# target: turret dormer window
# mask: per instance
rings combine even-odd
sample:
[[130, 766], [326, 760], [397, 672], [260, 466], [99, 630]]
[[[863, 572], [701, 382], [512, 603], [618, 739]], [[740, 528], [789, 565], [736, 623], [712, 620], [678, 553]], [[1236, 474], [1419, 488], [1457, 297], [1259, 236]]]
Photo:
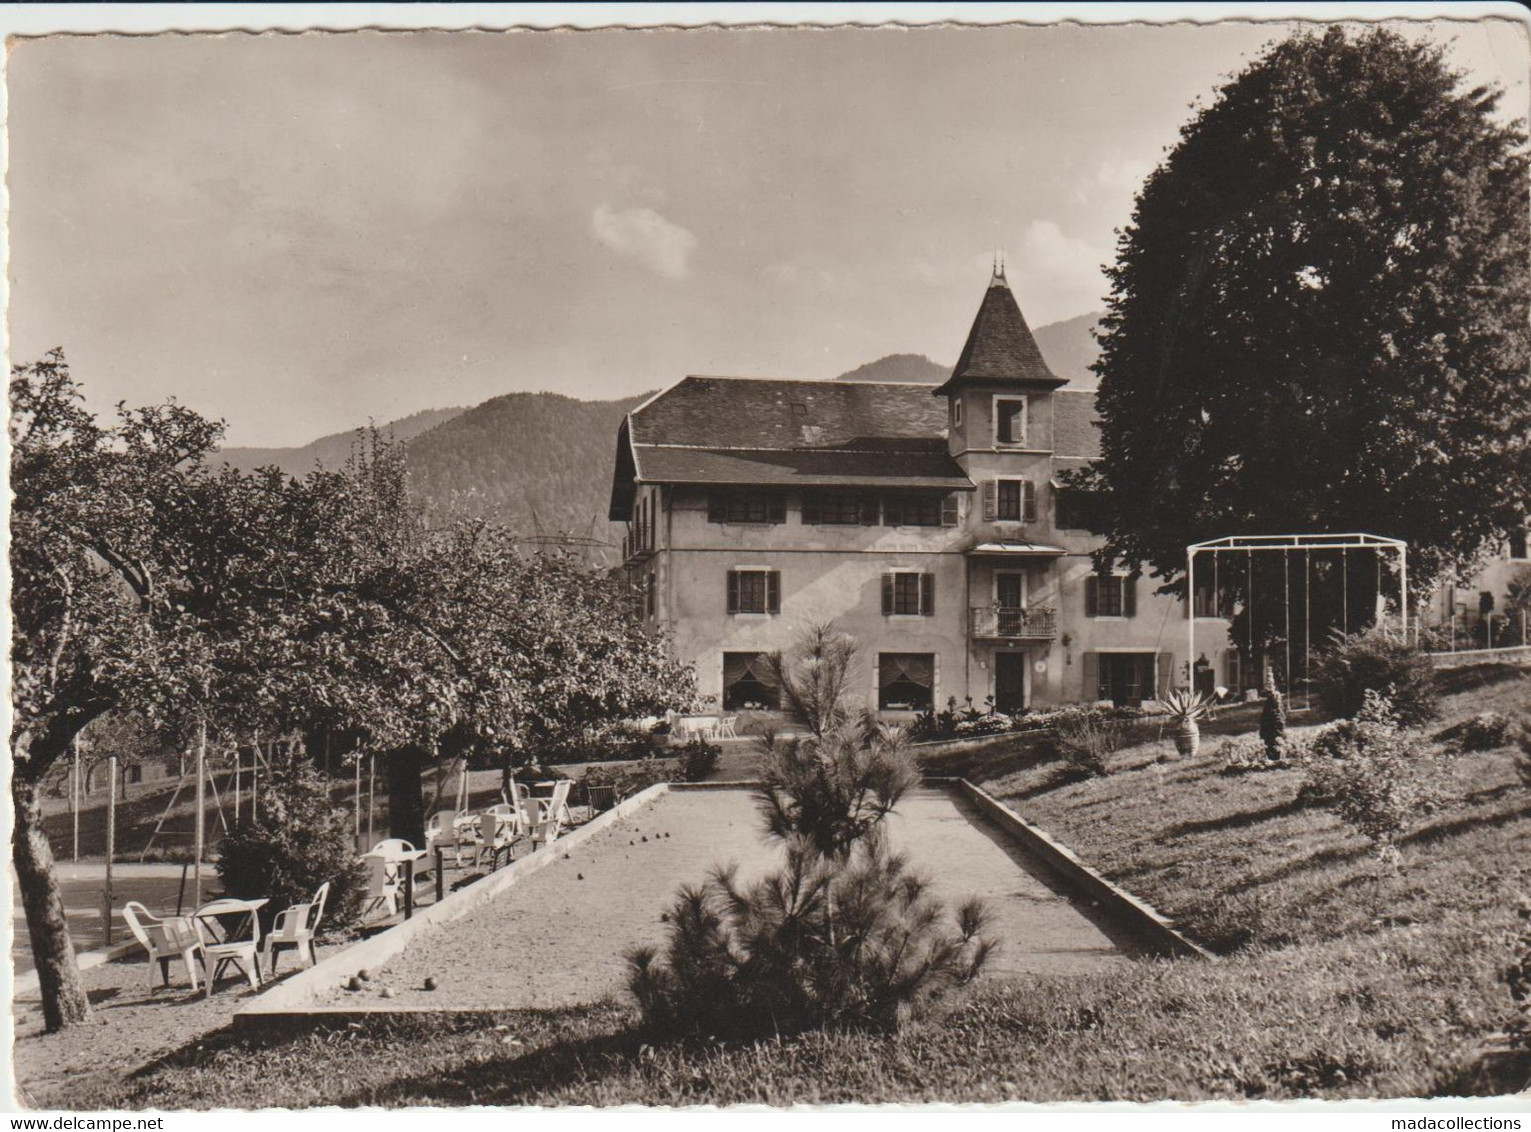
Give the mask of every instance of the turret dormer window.
[[996, 447], [1022, 447], [1026, 444], [1027, 422], [1027, 399], [1023, 396], [995, 396], [994, 401], [994, 435]]

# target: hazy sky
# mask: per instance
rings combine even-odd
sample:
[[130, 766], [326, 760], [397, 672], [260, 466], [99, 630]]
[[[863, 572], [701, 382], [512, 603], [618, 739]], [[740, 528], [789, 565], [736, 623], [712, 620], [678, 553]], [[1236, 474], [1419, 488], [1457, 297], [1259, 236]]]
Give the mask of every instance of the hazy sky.
[[[602, 399], [659, 387], [690, 373], [827, 377], [891, 352], [917, 352], [951, 364], [977, 307], [995, 245], [1006, 247], [1011, 281], [1033, 326], [1098, 308], [1115, 228], [1128, 219], [1133, 192], [1201, 97], [1292, 24], [894, 30], [431, 33], [53, 39], [18, 43], [10, 53], [11, 357], [20, 362], [61, 344], [95, 408], [172, 396], [227, 422], [229, 444], [295, 444], [366, 421], [528, 389]], [[1455, 64], [1507, 88], [1515, 114], [1526, 113], [1528, 52], [1520, 24], [1401, 25], [1453, 45]]]

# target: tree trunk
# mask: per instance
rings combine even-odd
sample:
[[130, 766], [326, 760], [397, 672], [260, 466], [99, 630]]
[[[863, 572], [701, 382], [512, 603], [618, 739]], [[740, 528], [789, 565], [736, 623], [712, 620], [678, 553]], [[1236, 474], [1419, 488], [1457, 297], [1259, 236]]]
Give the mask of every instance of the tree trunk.
[[13, 836], [13, 858], [41, 993], [46, 1029], [51, 1032], [90, 1020], [90, 1009], [79, 972], [66, 919], [61, 891], [54, 870], [54, 857], [44, 829], [38, 782], [18, 773], [11, 782], [16, 824]]
[[426, 760], [423, 752], [418, 746], [407, 746], [387, 753], [384, 757], [387, 779], [389, 837], [405, 839], [417, 847], [423, 847], [425, 813], [422, 771]]

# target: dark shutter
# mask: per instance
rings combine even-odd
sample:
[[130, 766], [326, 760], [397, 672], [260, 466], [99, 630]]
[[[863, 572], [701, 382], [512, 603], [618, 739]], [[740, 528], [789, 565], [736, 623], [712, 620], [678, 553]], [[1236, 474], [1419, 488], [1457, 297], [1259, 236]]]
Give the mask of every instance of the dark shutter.
[[885, 573], [882, 577], [882, 611], [885, 616], [891, 615], [894, 611], [894, 576], [890, 573]]
[[983, 484], [983, 516], [985, 521], [994, 521], [997, 513], [997, 481], [989, 480]]
[[1036, 484], [1029, 479], [1022, 482], [1023, 503], [1022, 516], [1024, 521], [1029, 523], [1037, 521]]
[[934, 615], [935, 591], [935, 575], [930, 573], [921, 574], [921, 613], [926, 616]]
[[768, 498], [768, 510], [769, 522], [776, 524], [784, 523], [786, 516], [786, 502], [784, 493], [776, 492], [770, 494]]
[[1082, 656], [1082, 670], [1083, 680], [1082, 695], [1086, 702], [1091, 702], [1103, 698], [1100, 686], [1099, 653], [1087, 651]]
[[775, 614], [780, 612], [780, 594], [779, 571], [767, 571], [765, 576], [766, 598], [766, 612]]
[[739, 578], [737, 572], [730, 570], [727, 574], [727, 612], [733, 614], [739, 612]]
[[819, 524], [821, 520], [821, 500], [820, 493], [815, 491], [806, 491], [802, 498], [802, 524]]
[[1127, 617], [1134, 617], [1136, 613], [1136, 600], [1137, 578], [1126, 578], [1119, 581], [1123, 589], [1122, 606], [1122, 616]]
[[863, 525], [877, 525], [879, 521], [879, 497], [874, 493], [867, 493], [860, 498], [860, 520]]
[[726, 516], [726, 503], [724, 493], [715, 491], [708, 494], [708, 523], [724, 523]]
[[945, 527], [955, 527], [959, 521], [959, 500], [957, 492], [949, 492], [942, 497], [941, 516], [941, 524]]
[[1100, 580], [1098, 576], [1092, 574], [1085, 579], [1085, 616], [1090, 617], [1097, 617], [1099, 613], [1099, 586]]

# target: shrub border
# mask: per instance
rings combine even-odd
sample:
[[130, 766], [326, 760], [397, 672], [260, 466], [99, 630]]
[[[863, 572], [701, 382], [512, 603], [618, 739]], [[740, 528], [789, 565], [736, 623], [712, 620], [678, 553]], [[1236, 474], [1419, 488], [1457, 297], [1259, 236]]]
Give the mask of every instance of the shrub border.
[[[367, 1009], [350, 1006], [322, 1007], [314, 1004], [319, 990], [362, 968], [382, 966], [417, 937], [438, 925], [459, 919], [528, 876], [557, 861], [562, 854], [662, 797], [671, 786], [660, 782], [627, 799], [562, 838], [449, 895], [405, 921], [370, 938], [347, 947], [315, 965], [277, 983], [232, 1016], [235, 1031], [275, 1028], [297, 1024], [308, 1026], [341, 1024], [358, 1019], [397, 1015], [459, 1013], [435, 1009]], [[485, 1013], [505, 1013], [502, 1009]]]

